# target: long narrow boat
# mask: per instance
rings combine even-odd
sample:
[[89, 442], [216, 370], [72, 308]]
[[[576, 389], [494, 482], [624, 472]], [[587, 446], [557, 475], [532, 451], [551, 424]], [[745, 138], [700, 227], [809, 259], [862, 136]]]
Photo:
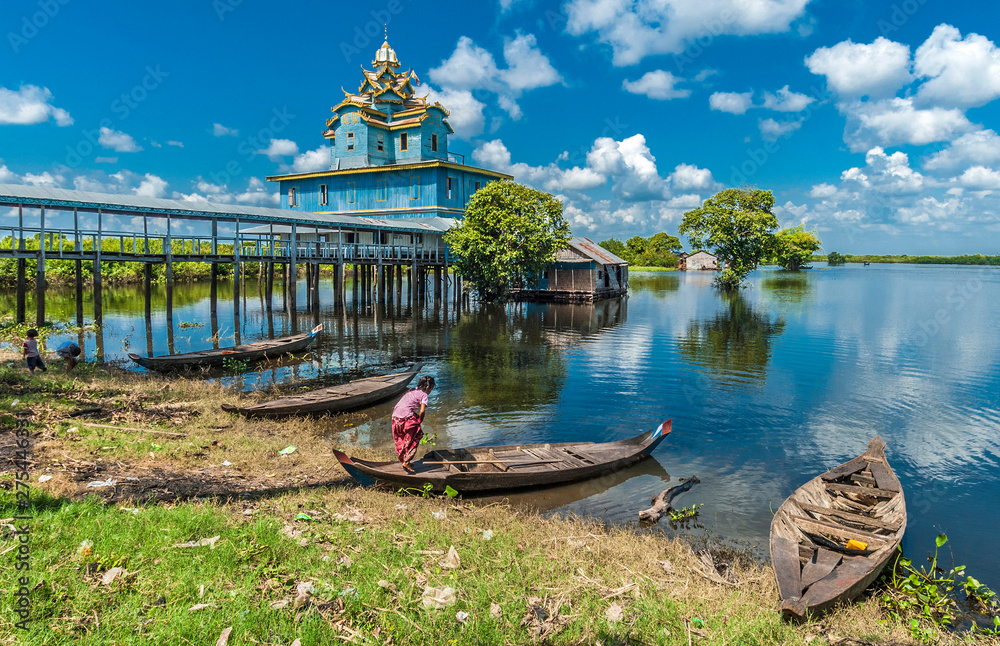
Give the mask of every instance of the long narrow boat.
[[394, 397], [403, 392], [422, 367], [422, 363], [417, 363], [407, 371], [355, 380], [347, 383], [280, 398], [254, 405], [240, 407], [227, 404], [221, 405], [224, 410], [249, 416], [262, 417], [285, 417], [295, 415], [310, 415], [355, 409]]
[[212, 349], [188, 353], [145, 358], [133, 353], [128, 354], [130, 358], [144, 368], [159, 371], [181, 370], [188, 368], [207, 366], [221, 366], [227, 361], [253, 362], [268, 358], [275, 358], [285, 354], [302, 351], [316, 339], [323, 326], [318, 324], [310, 333], [234, 346], [228, 348]]
[[905, 530], [907, 518], [904, 497], [900, 483], [884, 456], [885, 442], [876, 436], [863, 454], [814, 478], [797, 489], [778, 509], [772, 521], [770, 535], [770, 550], [783, 613], [786, 618], [801, 619], [808, 613], [819, 614], [838, 603], [852, 600], [873, 582], [896, 552]]
[[627, 440], [603, 443], [586, 442], [514, 445], [435, 450], [412, 462], [414, 474], [405, 473], [399, 462], [373, 462], [352, 458], [339, 451], [333, 450], [345, 470], [363, 485], [370, 486], [378, 481], [420, 489], [428, 482], [434, 491], [442, 491], [449, 486], [461, 493], [536, 487], [583, 480], [602, 476], [622, 469], [647, 457], [671, 431], [672, 421], [668, 420], [653, 430]]

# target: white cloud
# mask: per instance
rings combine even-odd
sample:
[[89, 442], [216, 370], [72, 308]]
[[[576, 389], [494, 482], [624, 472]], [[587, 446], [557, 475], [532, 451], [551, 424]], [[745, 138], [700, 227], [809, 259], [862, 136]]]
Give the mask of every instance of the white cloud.
[[486, 105], [475, 98], [470, 91], [457, 89], [444, 89], [440, 91], [428, 86], [428, 102], [439, 102], [449, 110], [450, 116], [448, 120], [455, 131], [455, 137], [468, 140], [483, 133], [485, 121], [484, 112]]
[[685, 81], [684, 79], [676, 77], [670, 72], [662, 70], [653, 70], [645, 74], [639, 79], [635, 81], [623, 80], [623, 89], [629, 93], [645, 95], [651, 99], [664, 100], [689, 97], [693, 91], [689, 89], [680, 89], [676, 88], [677, 83]]
[[951, 142], [948, 147], [930, 156], [924, 161], [923, 166], [926, 170], [943, 171], [954, 171], [970, 165], [988, 165], [1000, 163], [1000, 138], [995, 131], [987, 129], [972, 132], [965, 134]]
[[430, 78], [441, 90], [431, 89], [432, 100], [439, 100], [453, 112], [451, 122], [458, 138], [467, 139], [482, 133], [485, 121], [484, 111], [486, 104], [474, 97], [473, 92], [485, 92], [496, 94], [495, 103], [516, 121], [523, 115], [516, 99], [524, 92], [562, 82], [562, 77], [538, 48], [535, 35], [518, 33], [513, 39], [505, 39], [504, 56], [508, 68], [500, 70], [491, 52], [477, 45], [467, 36], [461, 36], [452, 54], [437, 67], [429, 71]]
[[297, 156], [293, 162], [291, 170], [298, 173], [312, 172], [331, 169], [331, 148], [326, 145], [322, 145], [315, 150], [307, 151]]
[[888, 100], [843, 104], [838, 108], [847, 115], [845, 139], [853, 151], [861, 151], [875, 146], [922, 145], [940, 141], [948, 141], [975, 128], [961, 110], [938, 108], [917, 109], [910, 98], [896, 98]]
[[48, 171], [46, 171], [39, 174], [27, 173], [21, 178], [23, 183], [41, 187], [61, 187], [65, 185], [65, 177], [59, 173], [53, 174]]
[[518, 33], [514, 39], [505, 39], [504, 50], [504, 57], [509, 69], [499, 71], [499, 78], [517, 95], [524, 91], [553, 85], [562, 82], [562, 78], [545, 55], [538, 49], [536, 37], [532, 34], [522, 34]]
[[748, 109], [752, 107], [752, 92], [741, 93], [731, 92], [716, 92], [711, 95], [709, 99], [710, 109], [735, 114], [744, 114]]
[[114, 164], [118, 163], [119, 158], [116, 156], [96, 156], [94, 160], [96, 164], [97, 163], [101, 163]]
[[19, 178], [17, 174], [12, 171], [5, 165], [0, 164], [0, 183], [15, 184], [19, 183]]
[[138, 196], [157, 198], [162, 198], [166, 195], [167, 182], [160, 177], [147, 173], [144, 177], [139, 186], [132, 191]]
[[137, 145], [133, 137], [121, 131], [118, 131], [105, 127], [100, 128], [99, 144], [105, 148], [113, 150], [120, 153], [134, 153], [142, 150], [142, 147]]
[[847, 40], [830, 47], [819, 48], [804, 60], [811, 73], [825, 76], [830, 89], [843, 97], [854, 98], [867, 95], [876, 98], [890, 97], [911, 81], [910, 66], [910, 51], [909, 46], [880, 37], [871, 44], [860, 44]]
[[981, 166], [974, 166], [965, 170], [958, 180], [962, 187], [973, 190], [1000, 190], [1000, 172], [992, 169]]
[[673, 189], [681, 192], [698, 191], [705, 192], [718, 190], [722, 186], [715, 181], [710, 170], [701, 168], [693, 165], [683, 163], [676, 166], [675, 170], [669, 177]]
[[788, 122], [779, 122], [772, 118], [758, 120], [758, 127], [764, 140], [773, 141], [790, 134], [801, 127], [803, 120], [792, 121]]
[[0, 125], [30, 125], [44, 122], [53, 119], [60, 127], [73, 125], [74, 121], [66, 110], [53, 106], [50, 102], [52, 94], [48, 88], [42, 88], [31, 85], [23, 85], [16, 91], [0, 87]]
[[803, 110], [816, 100], [808, 95], [794, 92], [789, 90], [789, 86], [786, 85], [775, 93], [765, 92], [763, 108], [781, 112], [799, 112]]
[[1000, 97], [1000, 50], [989, 39], [977, 34], [968, 34], [963, 40], [958, 29], [945, 23], [936, 27], [929, 38], [917, 49], [914, 58], [914, 68], [917, 76], [929, 79], [921, 84], [916, 98], [919, 102], [936, 106], [965, 108], [980, 106]]
[[821, 183], [812, 187], [809, 195], [814, 198], [825, 199], [835, 196], [837, 193], [837, 187], [828, 183]]
[[214, 123], [212, 132], [215, 137], [232, 136], [238, 136], [238, 130], [229, 128], [219, 123]]
[[598, 42], [610, 45], [613, 51], [613, 63], [617, 66], [632, 65], [649, 55], [682, 52], [687, 44], [695, 39], [723, 35], [747, 35], [780, 33], [788, 31], [793, 21], [802, 16], [809, 0], [702, 0], [698, 2], [687, 0], [571, 0], [566, 6], [568, 17], [567, 31], [575, 36], [596, 32]]
[[281, 161], [284, 157], [289, 156], [297, 155], [299, 151], [297, 144], [293, 141], [286, 139], [271, 139], [267, 148], [255, 151], [256, 153], [265, 155], [273, 162]]
[[228, 185], [213, 184], [200, 177], [194, 184], [196, 191], [189, 194], [175, 191], [171, 197], [191, 202], [209, 203], [240, 204], [277, 207], [281, 202], [278, 193], [269, 189], [260, 178], [250, 178], [246, 189], [242, 191], [231, 191]]
[[168, 140], [167, 143], [168, 146], [172, 146], [176, 147], [183, 148], [184, 146], [183, 142], [180, 141]]

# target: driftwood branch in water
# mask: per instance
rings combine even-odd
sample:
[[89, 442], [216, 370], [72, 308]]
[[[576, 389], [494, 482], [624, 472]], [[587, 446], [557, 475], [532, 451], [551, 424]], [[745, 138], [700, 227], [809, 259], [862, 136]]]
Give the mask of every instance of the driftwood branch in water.
[[701, 481], [695, 476], [693, 476], [682, 484], [667, 489], [651, 499], [652, 506], [648, 509], [639, 512], [639, 520], [645, 522], [654, 523], [673, 509], [671, 505], [672, 500], [681, 493], [688, 490], [695, 484]]

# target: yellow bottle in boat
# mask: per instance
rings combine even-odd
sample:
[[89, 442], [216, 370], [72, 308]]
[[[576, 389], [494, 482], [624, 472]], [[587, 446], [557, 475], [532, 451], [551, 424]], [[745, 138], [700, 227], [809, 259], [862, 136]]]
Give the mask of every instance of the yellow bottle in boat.
[[867, 550], [867, 544], [863, 542], [854, 539], [850, 539], [846, 544], [846, 548], [856, 550]]

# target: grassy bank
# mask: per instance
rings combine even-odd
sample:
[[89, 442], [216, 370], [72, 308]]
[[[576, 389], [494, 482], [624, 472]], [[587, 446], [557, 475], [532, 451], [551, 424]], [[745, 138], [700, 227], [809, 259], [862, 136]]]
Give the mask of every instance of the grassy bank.
[[[0, 569], [3, 601], [0, 617], [0, 642], [27, 644], [212, 644], [231, 626], [230, 644], [350, 643], [367, 644], [838, 644], [908, 643], [910, 632], [872, 597], [802, 626], [783, 623], [775, 610], [777, 597], [770, 568], [721, 547], [707, 551], [713, 563], [683, 540], [582, 519], [545, 518], [498, 503], [425, 498], [354, 487], [330, 455], [337, 445], [361, 456], [376, 454], [352, 447], [351, 428], [370, 419], [363, 413], [315, 420], [253, 421], [224, 414], [217, 406], [236, 397], [219, 386], [197, 380], [134, 374], [86, 364], [71, 377], [51, 373], [29, 381], [21, 368], [0, 367], [0, 422], [6, 430], [20, 425], [32, 431], [30, 472], [35, 506], [31, 528], [31, 605], [35, 621], [27, 634], [14, 630], [14, 568]], [[9, 429], [0, 436], [0, 518], [17, 515], [13, 491], [13, 437]], [[453, 590], [440, 609], [425, 607], [429, 588]], [[12, 564], [17, 537], [4, 526], [0, 551]], [[286, 456], [278, 452], [291, 444], [298, 448]], [[87, 483], [113, 481], [111, 485], [88, 488]]]
[[[897, 263], [920, 264], [945, 264], [968, 265], [1000, 265], [1000, 255], [992, 256], [978, 254], [955, 256], [910, 256], [905, 254], [899, 255], [861, 255], [843, 254], [844, 262], [853, 263], [884, 263], [888, 264]], [[814, 255], [811, 261], [824, 262], [828, 261], [828, 255]]]
[[628, 271], [636, 271], [659, 272], [668, 272], [677, 271], [679, 270], [675, 267], [643, 266], [630, 266]]

